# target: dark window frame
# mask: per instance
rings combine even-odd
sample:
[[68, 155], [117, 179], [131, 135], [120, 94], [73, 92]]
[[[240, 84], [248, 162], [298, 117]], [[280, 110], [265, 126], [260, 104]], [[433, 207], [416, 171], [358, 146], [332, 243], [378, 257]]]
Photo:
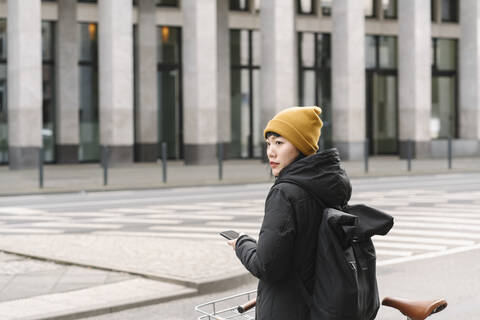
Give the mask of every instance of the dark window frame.
[[443, 6], [445, 0], [442, 0], [441, 5], [442, 8], [441, 13], [441, 22], [454, 23], [459, 23], [459, 13], [460, 15], [459, 8], [459, 1], [457, 0], [448, 0], [446, 1], [450, 1], [450, 9], [454, 8], [453, 9], [453, 12], [449, 12], [449, 16], [448, 18], [444, 18], [444, 9], [445, 11], [444, 4]]
[[[177, 39], [179, 54], [178, 61], [174, 63], [170, 62], [156, 62], [156, 68], [157, 74], [161, 71], [166, 72], [173, 71], [177, 70], [179, 74], [179, 100], [178, 121], [179, 147], [179, 159], [184, 159], [184, 129], [183, 116], [184, 112], [183, 107], [183, 76], [182, 43], [183, 31], [181, 27], [176, 26], [164, 25], [156, 25], [157, 30], [163, 27], [174, 28], [178, 29]], [[158, 157], [161, 158], [161, 150], [162, 149], [158, 148]]]
[[311, 2], [311, 8], [310, 12], [308, 12], [302, 11], [301, 0], [296, 0], [296, 10], [297, 14], [302, 15], [309, 16], [313, 16], [317, 14], [317, 1], [315, 0], [310, 0]]
[[[245, 8], [238, 8], [234, 7], [234, 1], [236, 0], [229, 0], [229, 9], [230, 11], [243, 12], [250, 12], [251, 8], [250, 7], [250, 0], [244, 0], [246, 1], [246, 5]], [[221, 0], [223, 1], [225, 0]]]
[[394, 20], [398, 19], [398, 1], [400, 0], [389, 0], [391, 1], [395, 1], [395, 14], [393, 15], [388, 15], [386, 14], [386, 10], [382, 8], [382, 10], [383, 16], [385, 20]]
[[[452, 139], [456, 139], [460, 138], [460, 122], [459, 89], [458, 66], [459, 66], [458, 43], [459, 45], [458, 39], [452, 38], [432, 38], [433, 46], [433, 59], [431, 67], [431, 73], [432, 81], [434, 77], [451, 77], [455, 79], [455, 86], [454, 84], [455, 92], [455, 110], [454, 108], [455, 115], [455, 119], [453, 119], [453, 123], [454, 127]], [[437, 43], [439, 39], [451, 40], [455, 40], [456, 46], [456, 54], [455, 65], [456, 69], [447, 70], [443, 69], [438, 69], [436, 59], [437, 61]]]
[[[369, 85], [368, 81], [374, 74], [386, 76], [395, 76], [397, 81], [396, 107], [397, 129], [396, 127], [397, 144], [397, 148], [399, 148], [399, 143], [400, 139], [399, 132], [400, 128], [399, 123], [400, 110], [399, 105], [399, 90], [398, 67], [398, 60], [396, 68], [386, 68], [380, 66], [380, 37], [391, 37], [393, 36], [374, 35], [368, 34], [366, 36], [374, 37], [375, 43], [375, 67], [367, 67], [365, 70], [365, 87], [366, 93], [365, 98], [366, 106], [365, 104], [366, 112], [366, 136], [368, 140], [371, 140], [373, 136], [373, 126], [371, 114], [373, 113], [372, 106], [369, 102], [373, 99], [371, 90], [369, 90]], [[369, 154], [374, 154], [374, 144], [369, 142]], [[398, 40], [398, 36], [394, 36]], [[397, 47], [397, 53], [398, 51], [398, 45]], [[397, 150], [398, 155], [399, 150]]]
[[253, 64], [253, 32], [258, 31], [254, 29], [230, 29], [230, 31], [248, 31], [248, 60], [247, 64], [235, 64], [231, 63], [231, 70], [248, 70], [249, 92], [249, 126], [248, 153], [247, 157], [251, 159], [254, 158], [254, 143], [253, 139], [254, 135], [254, 130], [253, 107], [254, 109], [253, 100], [254, 92], [253, 79], [253, 75], [255, 70], [260, 70], [260, 65]]
[[[329, 83], [330, 93], [329, 91], [330, 104], [332, 97], [332, 74], [331, 57], [332, 59], [331, 50], [332, 50], [331, 33], [317, 32], [304, 32], [298, 31], [297, 36], [298, 42], [297, 46], [298, 78], [298, 97], [299, 105], [305, 105], [303, 94], [304, 81], [303, 74], [306, 71], [313, 71], [315, 75], [315, 93], [315, 105], [320, 105], [319, 89], [319, 77], [326, 74], [329, 79]], [[313, 66], [303, 66], [302, 62], [301, 41], [304, 33], [314, 33], [314, 62]], [[320, 36], [329, 36], [329, 43], [330, 61], [325, 65], [319, 63], [319, 52], [318, 44]], [[320, 150], [324, 150], [326, 145], [325, 138], [326, 134], [325, 133], [320, 136], [319, 145]], [[332, 125], [328, 121], [324, 120], [324, 125], [322, 130], [332, 130]], [[331, 147], [329, 144], [327, 147]]]

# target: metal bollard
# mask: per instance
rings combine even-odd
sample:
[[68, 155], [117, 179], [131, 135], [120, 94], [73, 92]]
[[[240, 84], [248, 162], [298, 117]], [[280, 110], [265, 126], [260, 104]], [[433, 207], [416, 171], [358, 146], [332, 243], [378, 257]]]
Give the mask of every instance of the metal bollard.
[[410, 140], [407, 140], [407, 170], [410, 171], [411, 171], [412, 152], [412, 140], [408, 139]]
[[451, 136], [449, 136], [448, 141], [448, 169], [452, 169], [452, 140]]
[[364, 167], [365, 173], [368, 173], [369, 169], [369, 141], [370, 140], [366, 139], [364, 145], [364, 161], [365, 169]]
[[166, 142], [162, 142], [161, 146], [162, 150], [162, 174], [162, 179], [163, 183], [166, 183], [167, 181], [167, 161], [168, 157], [167, 150], [167, 144]]
[[107, 186], [108, 182], [108, 175], [109, 157], [109, 150], [107, 146], [103, 146], [102, 149], [102, 154], [103, 152], [102, 158], [103, 176], [103, 185], [106, 186]]
[[220, 141], [218, 144], [218, 171], [218, 175], [220, 182], [223, 178], [223, 145]]
[[44, 148], [42, 147], [40, 147], [38, 151], [38, 166], [39, 176], [38, 174], [39, 180], [39, 188], [43, 188], [44, 184], [44, 172], [43, 168], [44, 158]]

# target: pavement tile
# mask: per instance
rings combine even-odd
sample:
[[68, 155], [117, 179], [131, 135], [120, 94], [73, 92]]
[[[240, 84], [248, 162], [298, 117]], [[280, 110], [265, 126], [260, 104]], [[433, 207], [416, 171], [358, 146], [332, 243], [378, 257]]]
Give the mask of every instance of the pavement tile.
[[120, 271], [140, 274], [154, 277], [171, 279], [191, 283], [204, 283], [247, 273], [230, 248], [220, 241], [208, 241], [136, 237], [107, 236], [83, 234], [69, 234], [67, 235], [26, 235], [0, 236], [0, 249], [9, 250], [28, 255], [44, 257], [50, 259]]
[[60, 294], [52, 294], [25, 299], [0, 303], [0, 315], [3, 315], [2, 319], [16, 319], [20, 320], [35, 319], [47, 319], [51, 317], [55, 317], [86, 313], [101, 310], [109, 310], [116, 307], [120, 307], [126, 304], [139, 304], [146, 303], [157, 300], [159, 301], [173, 295], [180, 295], [193, 294], [195, 290], [178, 285], [145, 279], [138, 278], [113, 284], [99, 286], [91, 288]]

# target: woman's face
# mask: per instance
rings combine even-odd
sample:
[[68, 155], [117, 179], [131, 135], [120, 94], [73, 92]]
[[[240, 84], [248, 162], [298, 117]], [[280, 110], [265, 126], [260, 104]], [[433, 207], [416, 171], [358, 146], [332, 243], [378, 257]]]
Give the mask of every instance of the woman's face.
[[277, 177], [283, 168], [284, 168], [294, 161], [299, 155], [299, 152], [293, 144], [292, 144], [286, 139], [281, 136], [277, 137], [271, 134], [266, 141], [267, 145], [267, 154], [272, 171], [273, 175]]

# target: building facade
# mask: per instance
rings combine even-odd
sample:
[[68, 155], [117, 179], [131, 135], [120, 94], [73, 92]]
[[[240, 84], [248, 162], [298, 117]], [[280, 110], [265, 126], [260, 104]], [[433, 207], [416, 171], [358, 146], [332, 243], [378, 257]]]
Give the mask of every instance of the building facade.
[[0, 163], [14, 168], [35, 167], [43, 147], [45, 161], [53, 163], [95, 162], [102, 160], [101, 146], [108, 147], [111, 162], [156, 161], [160, 156], [162, 143], [167, 143], [169, 159], [183, 159], [187, 165], [216, 162], [218, 144], [223, 144], [224, 158], [262, 158], [264, 145], [262, 131], [267, 121], [277, 112], [292, 105], [319, 105], [323, 111], [324, 126], [320, 142], [321, 148], [338, 147], [343, 159], [361, 159], [366, 151], [372, 155], [406, 155], [407, 146], [413, 146], [413, 157], [442, 157], [446, 155], [447, 139], [452, 138], [454, 156], [480, 156], [480, 3], [475, 0], [130, 0], [0, 0]]

